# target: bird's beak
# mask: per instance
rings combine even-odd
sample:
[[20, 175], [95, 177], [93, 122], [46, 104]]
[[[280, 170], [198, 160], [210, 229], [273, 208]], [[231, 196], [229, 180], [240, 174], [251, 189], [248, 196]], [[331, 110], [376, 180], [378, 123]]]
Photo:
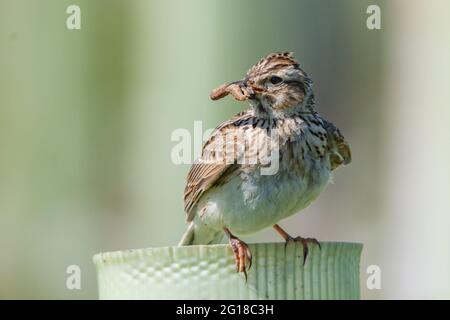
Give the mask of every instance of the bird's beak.
[[255, 92], [252, 85], [249, 81], [245, 81], [243, 85], [244, 85], [248, 93], [248, 99], [253, 100], [256, 98]]
[[213, 100], [217, 100], [222, 98], [230, 94], [238, 101], [244, 101], [248, 99], [255, 99], [255, 93], [252, 87], [247, 79], [236, 81], [224, 84], [215, 89], [211, 92], [210, 97]]
[[256, 94], [262, 94], [265, 90], [266, 89], [257, 85], [256, 85], [252, 79], [246, 79], [248, 80], [243, 80], [245, 81], [245, 85], [248, 91], [252, 96], [253, 97], [249, 99], [254, 99], [256, 98]]

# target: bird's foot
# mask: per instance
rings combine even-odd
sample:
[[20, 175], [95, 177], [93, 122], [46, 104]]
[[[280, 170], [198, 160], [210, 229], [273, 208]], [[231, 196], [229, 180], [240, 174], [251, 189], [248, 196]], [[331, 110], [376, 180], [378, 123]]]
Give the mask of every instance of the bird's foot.
[[314, 238], [303, 238], [299, 236], [295, 238], [291, 236], [283, 229], [277, 224], [276, 225], [275, 223], [274, 228], [285, 240], [285, 245], [286, 247], [289, 242], [292, 242], [301, 243], [303, 248], [303, 265], [305, 264], [309, 251], [308, 244], [310, 243], [314, 245], [318, 245], [319, 249], [321, 249], [321, 246], [318, 240]]
[[308, 244], [317, 245], [321, 250], [321, 246], [318, 240], [314, 238], [303, 238], [299, 236], [295, 237], [288, 236], [286, 239], [285, 246], [290, 242], [300, 243], [302, 245], [303, 249], [303, 265], [305, 264], [309, 251]]
[[251, 269], [252, 261], [252, 255], [250, 249], [246, 243], [230, 233], [227, 229], [226, 232], [229, 237], [229, 242], [232, 248], [233, 252], [235, 256], [236, 266], [237, 272], [242, 272], [244, 275], [247, 282], [247, 270]]

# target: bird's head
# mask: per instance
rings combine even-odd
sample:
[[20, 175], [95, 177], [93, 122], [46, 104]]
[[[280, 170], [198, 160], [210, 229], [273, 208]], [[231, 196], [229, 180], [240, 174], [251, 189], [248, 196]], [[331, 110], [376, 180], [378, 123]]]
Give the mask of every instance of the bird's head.
[[299, 67], [299, 63], [295, 60], [291, 52], [271, 54], [265, 57], [249, 69], [244, 79], [220, 86], [211, 93], [211, 98], [214, 100], [222, 98], [228, 94], [232, 94], [235, 99], [241, 101], [248, 100], [258, 113], [262, 113], [273, 114], [288, 113], [294, 110], [301, 109], [309, 110], [313, 106], [309, 101], [313, 98], [312, 87], [312, 81], [303, 70]]

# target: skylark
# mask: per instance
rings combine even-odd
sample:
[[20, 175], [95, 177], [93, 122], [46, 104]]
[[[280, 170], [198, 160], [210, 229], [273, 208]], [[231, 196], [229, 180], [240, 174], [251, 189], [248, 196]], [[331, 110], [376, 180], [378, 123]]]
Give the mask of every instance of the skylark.
[[[211, 99], [216, 100], [231, 94], [236, 100], [249, 102], [251, 107], [218, 126], [204, 145], [201, 156], [194, 162], [188, 174], [184, 197], [185, 211], [189, 225], [179, 245], [190, 245], [220, 243], [227, 236], [235, 254], [237, 270], [245, 273], [251, 265], [251, 253], [247, 245], [238, 236], [251, 234], [271, 226], [287, 241], [297, 241], [303, 245], [304, 262], [308, 253], [308, 242], [319, 244], [315, 239], [289, 236], [277, 223], [306, 207], [320, 194], [330, 180], [331, 172], [341, 165], [351, 163], [351, 152], [348, 144], [335, 126], [323, 118], [316, 112], [311, 80], [290, 52], [269, 54], [250, 68], [243, 80], [222, 85], [211, 92]], [[275, 170], [262, 171], [271, 167]]]

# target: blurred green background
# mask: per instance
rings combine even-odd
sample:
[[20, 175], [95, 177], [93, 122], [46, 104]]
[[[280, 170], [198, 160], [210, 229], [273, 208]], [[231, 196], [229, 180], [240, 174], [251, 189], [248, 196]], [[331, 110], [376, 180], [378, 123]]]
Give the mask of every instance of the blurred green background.
[[[351, 144], [354, 158], [352, 165], [336, 172], [334, 181], [311, 207], [281, 223], [292, 233], [326, 240], [363, 242], [365, 246], [361, 266], [362, 298], [450, 298], [450, 90], [450, 44], [448, 40], [450, 3], [446, 1], [323, 1], [282, 1], [136, 0], [130, 1], [0, 0], [0, 298], [59, 299], [97, 298], [96, 279], [91, 257], [96, 252], [145, 247], [175, 245], [185, 228], [182, 197], [188, 165], [174, 165], [169, 156], [172, 149], [171, 133], [179, 127], [193, 131], [194, 120], [203, 120], [203, 130], [214, 127], [246, 106], [229, 98], [213, 103], [208, 97], [210, 90], [224, 82], [242, 78], [248, 68], [266, 54], [276, 51], [294, 51], [301, 64], [314, 80], [319, 112], [338, 126]], [[73, 264], [80, 265], [82, 273], [82, 290], [66, 290], [66, 267]], [[368, 30], [366, 9], [369, 4], [379, 4], [382, 14], [382, 30]], [[366, 267], [379, 265], [382, 273], [382, 290], [367, 290], [366, 285]], [[81, 30], [68, 30], [66, 9], [72, 3], [81, 7]], [[271, 229], [244, 240], [252, 241], [280, 241]]]

